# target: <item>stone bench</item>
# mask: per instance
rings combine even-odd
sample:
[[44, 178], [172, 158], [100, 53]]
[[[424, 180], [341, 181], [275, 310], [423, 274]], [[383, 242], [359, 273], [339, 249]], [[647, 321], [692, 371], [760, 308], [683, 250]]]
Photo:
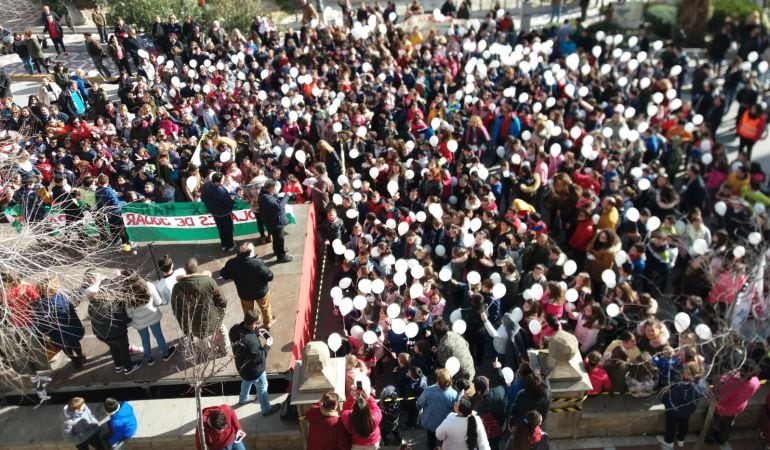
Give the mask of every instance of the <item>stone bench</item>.
[[[196, 415], [194, 397], [131, 401], [139, 424], [137, 435], [123, 446], [128, 450], [158, 449], [169, 450], [187, 450], [195, 448]], [[75, 447], [63, 438], [60, 431], [63, 418], [62, 405], [46, 405], [39, 408], [11, 406], [0, 409], [0, 448], [10, 448], [24, 450], [54, 449], [69, 450]], [[249, 450], [284, 450], [305, 448], [297, 423], [282, 422], [277, 414], [262, 418], [258, 401], [238, 407], [238, 396], [202, 398], [203, 407], [225, 404], [230, 404], [235, 410], [247, 435], [243, 442]], [[106, 418], [101, 403], [89, 403], [90, 408], [97, 418]], [[270, 396], [272, 404], [279, 404], [286, 398], [286, 394]]]

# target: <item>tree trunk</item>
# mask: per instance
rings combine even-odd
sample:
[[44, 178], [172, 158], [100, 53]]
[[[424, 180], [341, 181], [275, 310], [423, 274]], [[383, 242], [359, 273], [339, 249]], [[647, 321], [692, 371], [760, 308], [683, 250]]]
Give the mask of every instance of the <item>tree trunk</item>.
[[201, 395], [201, 383], [196, 383], [194, 390], [195, 398], [196, 402], [196, 406], [198, 437], [201, 444], [201, 450], [207, 450], [205, 439], [205, 435], [204, 428], [202, 412]]
[[703, 427], [698, 437], [694, 450], [705, 450], [706, 446], [705, 441], [712, 424], [714, 413], [715, 415], [716, 404], [717, 404], [715, 400], [710, 400], [709, 405], [704, 422]]
[[713, 8], [710, 0], [683, 0], [680, 5], [678, 17], [678, 24], [687, 33], [687, 41], [693, 43], [702, 43], [707, 29], [708, 23], [713, 13]]

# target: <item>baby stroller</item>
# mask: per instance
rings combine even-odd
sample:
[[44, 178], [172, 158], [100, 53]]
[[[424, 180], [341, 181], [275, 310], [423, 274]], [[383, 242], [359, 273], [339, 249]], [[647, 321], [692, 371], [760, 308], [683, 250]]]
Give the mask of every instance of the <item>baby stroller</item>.
[[381, 433], [384, 445], [400, 445], [402, 441], [402, 436], [399, 430], [399, 418], [401, 410], [397, 391], [394, 386], [388, 385], [382, 391], [380, 397], [380, 405], [382, 412], [382, 420], [380, 425]]
[[765, 450], [770, 450], [770, 393], [766, 396], [764, 408], [760, 412], [758, 435], [759, 440], [765, 444]]

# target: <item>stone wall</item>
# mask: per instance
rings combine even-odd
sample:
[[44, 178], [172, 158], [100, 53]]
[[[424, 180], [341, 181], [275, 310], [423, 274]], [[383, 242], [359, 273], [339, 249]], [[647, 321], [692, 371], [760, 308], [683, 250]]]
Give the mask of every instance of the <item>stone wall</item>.
[[[664, 406], [654, 397], [638, 399], [628, 395], [617, 396], [600, 395], [586, 400], [582, 411], [574, 412], [549, 412], [547, 427], [549, 435], [552, 439], [634, 436], [663, 434], [665, 427]], [[769, 385], [763, 385], [759, 392], [753, 397], [746, 410], [736, 420], [736, 429], [757, 430], [760, 410], [764, 407], [765, 399], [770, 389]], [[706, 405], [703, 401], [690, 419], [690, 433], [699, 432], [705, 419]]]

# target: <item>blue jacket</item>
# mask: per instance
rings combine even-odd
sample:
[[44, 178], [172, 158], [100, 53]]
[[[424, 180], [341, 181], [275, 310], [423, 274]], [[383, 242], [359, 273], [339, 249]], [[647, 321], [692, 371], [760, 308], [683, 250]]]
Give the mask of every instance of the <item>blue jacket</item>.
[[661, 400], [666, 409], [666, 412], [674, 417], [681, 418], [689, 417], [695, 412], [698, 401], [704, 397], [704, 393], [700, 387], [692, 382], [681, 381], [673, 383], [660, 394]]
[[[521, 131], [521, 125], [518, 117], [514, 114], [510, 122], [510, 126], [506, 136], [511, 135], [509, 136], [518, 137]], [[491, 140], [494, 144], [498, 142], [498, 137], [501, 131], [500, 128], [502, 123], [503, 117], [502, 115], [498, 115], [495, 120], [491, 137]]]
[[417, 400], [417, 407], [423, 409], [420, 419], [420, 423], [423, 428], [434, 432], [446, 417], [453, 411], [454, 403], [458, 400], [459, 396], [456, 390], [451, 387], [445, 390], [434, 384], [427, 388], [423, 392]]
[[119, 410], [111, 416], [109, 422], [111, 431], [111, 435], [108, 441], [108, 446], [113, 447], [118, 443], [129, 439], [135, 435], [137, 430], [137, 421], [133, 409], [129, 403], [124, 401], [120, 405]]
[[201, 199], [212, 216], [219, 217], [229, 216], [232, 212], [235, 203], [228, 192], [227, 189], [220, 185], [218, 186], [210, 182], [208, 182], [203, 185], [201, 192]]
[[267, 229], [272, 231], [280, 229], [288, 224], [288, 218], [285, 212], [285, 206], [288, 202], [290, 198], [288, 195], [280, 198], [276, 195], [263, 191], [259, 194], [259, 209], [261, 218], [263, 223]]
[[120, 207], [126, 203], [118, 198], [117, 193], [113, 188], [107, 186], [105, 187], [100, 187], [96, 189], [95, 194], [97, 207], [102, 208], [110, 208], [110, 214], [120, 215], [122, 211]]

